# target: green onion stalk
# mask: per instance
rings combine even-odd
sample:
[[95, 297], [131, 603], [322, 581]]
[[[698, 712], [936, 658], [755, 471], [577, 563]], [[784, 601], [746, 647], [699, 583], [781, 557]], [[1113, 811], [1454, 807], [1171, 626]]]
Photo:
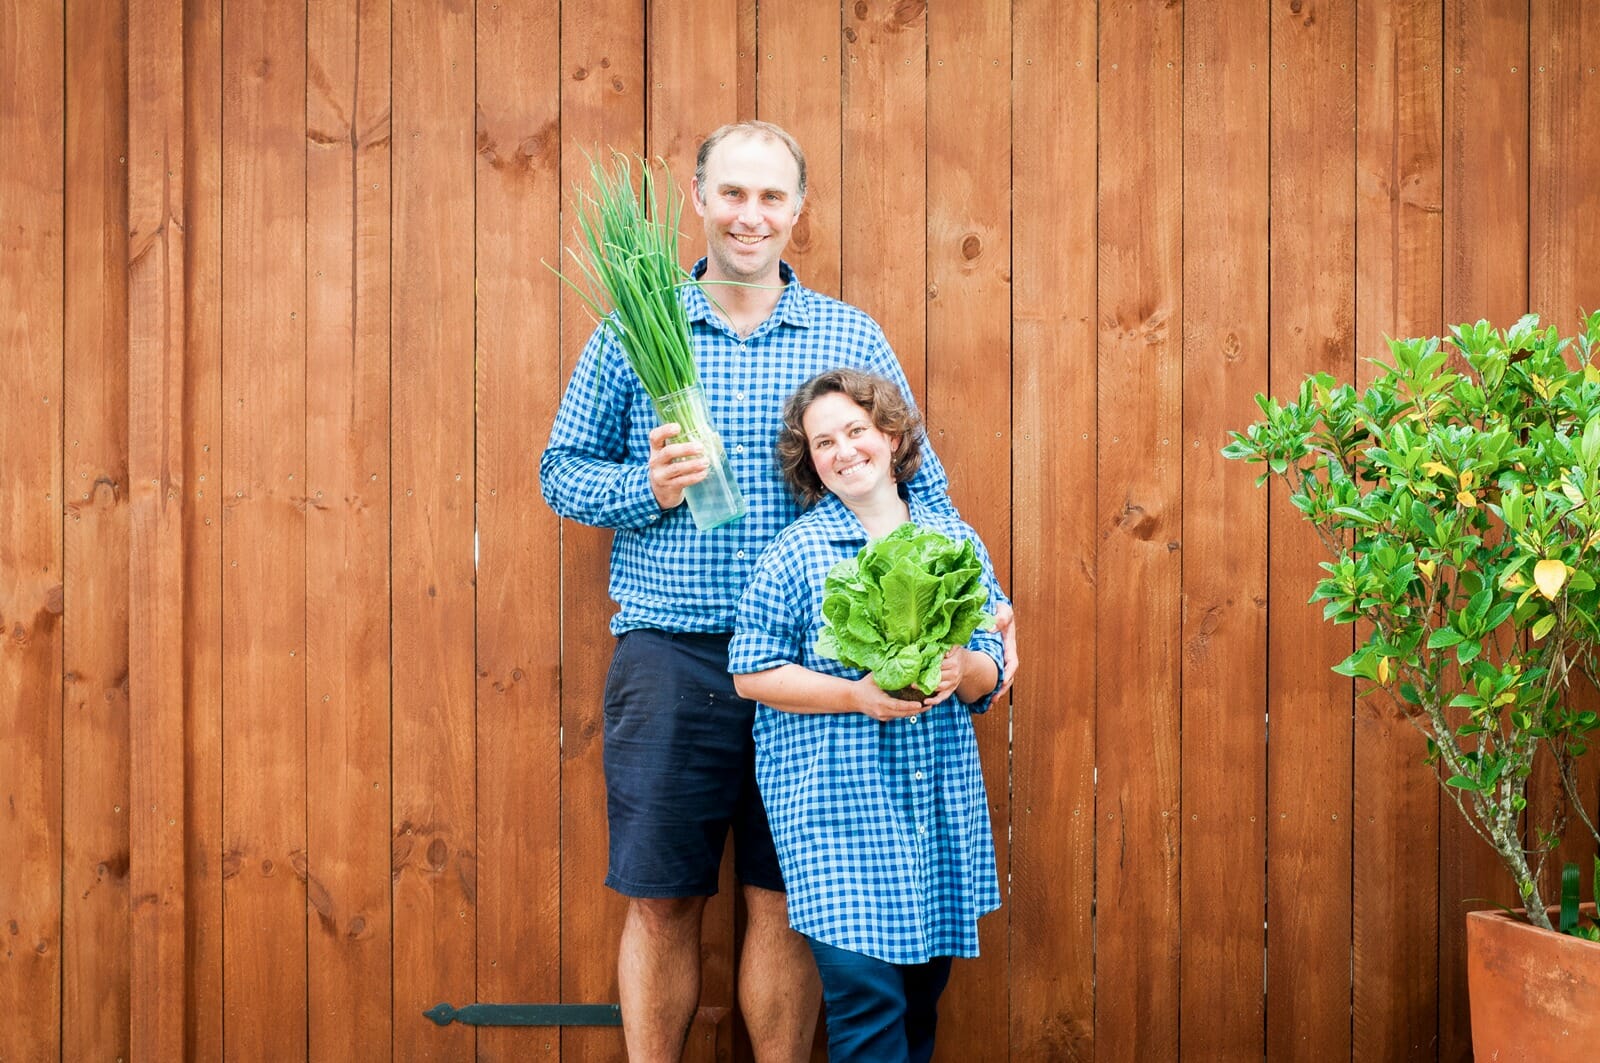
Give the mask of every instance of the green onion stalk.
[[591, 162], [591, 189], [576, 189], [576, 221], [581, 240], [579, 249], [567, 248], [587, 283], [583, 286], [563, 275], [604, 328], [617, 340], [630, 367], [638, 376], [663, 422], [676, 421], [681, 429], [671, 442], [700, 442], [713, 466], [706, 480], [687, 489], [686, 496], [698, 526], [704, 530], [743, 516], [745, 507], [706, 407], [694, 358], [687, 315], [677, 293], [681, 286], [696, 283], [680, 263], [678, 245], [683, 197], [664, 162], [639, 161], [640, 177], [636, 191], [630, 157], [614, 151], [610, 167], [598, 159]]

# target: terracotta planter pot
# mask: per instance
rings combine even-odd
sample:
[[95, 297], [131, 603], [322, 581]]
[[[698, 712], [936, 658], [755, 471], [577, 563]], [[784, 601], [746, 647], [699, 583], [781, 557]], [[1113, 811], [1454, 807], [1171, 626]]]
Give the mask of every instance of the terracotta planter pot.
[[[1592, 1063], [1600, 1054], [1600, 944], [1542, 929], [1495, 909], [1467, 914], [1467, 960], [1473, 1049], [1476, 1063], [1491, 1061], [1528, 1061], [1532, 1063]], [[1585, 912], [1593, 919], [1594, 905], [1586, 905]]]

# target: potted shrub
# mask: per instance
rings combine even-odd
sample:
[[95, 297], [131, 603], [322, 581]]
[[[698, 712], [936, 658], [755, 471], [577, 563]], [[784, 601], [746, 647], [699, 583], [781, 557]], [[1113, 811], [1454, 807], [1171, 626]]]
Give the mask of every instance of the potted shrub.
[[[1452, 328], [1449, 339], [1394, 339], [1373, 383], [1361, 392], [1322, 373], [1305, 379], [1294, 402], [1257, 396], [1263, 419], [1233, 435], [1225, 456], [1266, 465], [1258, 484], [1275, 475], [1285, 481], [1292, 502], [1316, 529], [1330, 557], [1312, 596], [1332, 623], [1363, 623], [1359, 647], [1333, 670], [1369, 684], [1365, 692], [1387, 697], [1427, 739], [1427, 761], [1470, 826], [1495, 850], [1524, 903], [1525, 922], [1489, 912], [1469, 919], [1469, 968], [1482, 953], [1483, 922], [1576, 951], [1562, 958], [1499, 966], [1513, 987], [1489, 991], [1502, 1005], [1527, 985], [1529, 970], [1582, 968], [1566, 982], [1588, 983], [1589, 1037], [1566, 1026], [1549, 1048], [1528, 1041], [1544, 1020], [1522, 1020], [1506, 1056], [1481, 1039], [1478, 995], [1484, 972], [1471, 968], [1475, 1045], [1482, 1058], [1561, 1058], [1550, 1054], [1582, 1046], [1587, 1059], [1600, 1036], [1600, 944], [1554, 933], [1542, 871], [1567, 829], [1594, 832], [1598, 811], [1576, 785], [1575, 764], [1588, 753], [1597, 718], [1570, 695], [1575, 675], [1595, 676], [1600, 634], [1600, 368], [1600, 311], [1569, 339], [1530, 315], [1503, 332], [1485, 322]], [[1527, 791], [1536, 758], [1549, 757], [1569, 799], [1534, 819]], [[1566, 875], [1564, 928], [1594, 938], [1600, 931], [1575, 917], [1578, 876], [1573, 868]]]

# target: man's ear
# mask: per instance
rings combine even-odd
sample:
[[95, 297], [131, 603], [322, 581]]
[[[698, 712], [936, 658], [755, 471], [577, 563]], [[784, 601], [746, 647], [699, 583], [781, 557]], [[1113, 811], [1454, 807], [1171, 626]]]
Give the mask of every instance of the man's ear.
[[697, 178], [691, 176], [690, 197], [697, 215], [703, 217], [705, 212], [704, 202], [700, 187]]

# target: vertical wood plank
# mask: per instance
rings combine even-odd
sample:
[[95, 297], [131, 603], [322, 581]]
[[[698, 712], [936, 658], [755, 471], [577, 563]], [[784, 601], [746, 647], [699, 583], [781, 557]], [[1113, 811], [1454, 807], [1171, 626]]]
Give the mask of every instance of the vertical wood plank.
[[381, 2], [308, 6], [306, 94], [306, 448], [307, 836], [308, 1042], [311, 1059], [388, 1060], [391, 1054], [391, 987], [389, 681], [389, 577], [390, 83], [389, 4]]
[[[933, 8], [928, 14], [929, 73], [928, 94], [927, 272], [929, 281], [926, 413], [930, 438], [950, 473], [952, 498], [986, 543], [1003, 586], [1010, 586], [1010, 366], [1011, 258], [1010, 147], [1011, 14], [1007, 4]], [[980, 922], [980, 959], [958, 962], [942, 1005], [938, 1057], [952, 1060], [1009, 1058], [1007, 1024], [996, 1020], [1008, 1011], [1006, 967], [1009, 911], [1003, 907]], [[1009, 767], [1009, 704], [1002, 698], [976, 725], [999, 869], [1008, 868], [1011, 813]], [[894, 257], [894, 248], [879, 248], [878, 262]]]
[[[614, 645], [606, 626], [614, 610], [606, 592], [611, 533], [565, 521], [560, 523], [562, 628], [560, 633], [561, 805], [561, 999], [575, 1004], [617, 1000], [616, 959], [626, 900], [601, 886], [607, 871], [607, 822], [601, 743], [603, 682]], [[561, 8], [561, 187], [563, 194], [588, 181], [587, 153], [594, 156], [611, 149], [637, 154], [645, 149], [644, 6], [636, 0], [567, 0]], [[575, 296], [564, 292], [560, 304], [560, 345], [548, 353], [557, 376], [545, 398], [554, 404], [595, 324]], [[562, 1060], [601, 1063], [623, 1055], [623, 1039], [619, 1028], [571, 1028], [561, 1031]], [[564, 217], [560, 232], [564, 244], [574, 241], [574, 225]], [[548, 422], [543, 422], [536, 446], [548, 438]]]
[[1019, 622], [1021, 673], [1011, 696], [1013, 725], [1008, 964], [1010, 1049], [1014, 1058], [1083, 1061], [1094, 1059], [1094, 838], [1096, 554], [1095, 486], [1097, 446], [1096, 259], [1084, 251], [1096, 242], [1098, 28], [1093, 7], [1031, 0], [1014, 5], [1012, 36], [1012, 216], [1019, 219], [1051, 218], [1050, 225], [1026, 223], [1012, 226], [1012, 595]]
[[[1530, 39], [1530, 231], [1529, 235], [1530, 307], [1541, 315], [1542, 323], [1571, 336], [1580, 326], [1584, 312], [1600, 308], [1600, 188], [1593, 176], [1600, 172], [1600, 152], [1586, 124], [1600, 103], [1600, 81], [1594, 72], [1596, 47], [1600, 44], [1600, 18], [1586, 6], [1541, 0], [1531, 5]], [[1575, 862], [1585, 874], [1592, 868], [1597, 842], [1570, 805], [1552, 761], [1546, 761], [1530, 780], [1543, 794], [1530, 793], [1530, 804], [1542, 795], [1545, 807], [1565, 806], [1568, 826], [1565, 843], [1547, 860], [1544, 897], [1558, 898], [1562, 865]], [[1592, 821], [1600, 806], [1600, 757], [1589, 755], [1575, 766], [1576, 782]], [[1589, 711], [1600, 707], [1600, 693], [1581, 678], [1572, 688], [1575, 703]]]
[[[126, 1058], [129, 1052], [129, 533], [129, 406], [127, 224], [127, 11], [123, 5], [66, 4], [64, 411], [64, 587], [63, 834], [62, 1053], [64, 1058]], [[171, 813], [181, 809], [181, 776]]]
[[[184, 985], [169, 972], [186, 970], [184, 698], [186, 514], [190, 484], [185, 475], [185, 307], [188, 156], [183, 107], [183, 5], [139, 1], [126, 9], [127, 21], [104, 62], [125, 84], [126, 141], [97, 130], [101, 149], [128, 156], [127, 166], [106, 166], [119, 186], [126, 173], [127, 189], [114, 198], [128, 221], [112, 265], [128, 286], [118, 322], [100, 344], [113, 351], [126, 339], [126, 360], [115, 367], [124, 377], [115, 391], [125, 410], [113, 429], [126, 439], [125, 467], [109, 478], [131, 497], [130, 523], [118, 530], [123, 543], [95, 543], [93, 553], [117, 557], [128, 569], [112, 584], [119, 597], [120, 646], [133, 718], [123, 717], [131, 776], [125, 782], [131, 810], [126, 852], [131, 855], [131, 926], [124, 908], [116, 922], [131, 938], [131, 960], [121, 973], [131, 977], [131, 1016], [117, 1040], [145, 1060], [182, 1058], [187, 1018]], [[114, 291], [116, 283], [108, 269], [104, 287]]]
[[58, 1057], [62, 1047], [62, 682], [63, 644], [62, 471], [64, 211], [64, 25], [61, 5], [11, 4], [0, 17], [0, 66], [7, 80], [0, 112], [0, 200], [7, 220], [0, 228], [0, 388], [0, 546], [0, 733], [8, 737], [0, 746], [0, 845], [10, 856], [0, 866], [0, 1016], [0, 1058]]
[[[650, 77], [646, 134], [650, 156], [663, 158], [687, 194], [699, 143], [719, 126], [738, 118], [741, 73], [739, 0], [658, 0], [647, 5], [646, 68]], [[734, 942], [735, 889], [732, 874], [732, 845], [725, 847], [718, 894], [706, 904], [702, 929], [701, 1017], [712, 1013], [703, 1009], [729, 1009], [721, 1014], [730, 1016], [736, 1000]], [[690, 1032], [684, 1059], [726, 1058], [733, 1052], [734, 1021], [706, 1022], [697, 1020]], [[706, 253], [695, 217], [685, 219], [684, 258], [690, 262]]]
[[767, 4], [760, 9], [758, 49], [759, 91], [757, 106], [759, 118], [781, 125], [799, 140], [807, 159], [807, 193], [803, 211], [794, 228], [785, 256], [807, 287], [838, 298], [840, 289], [841, 137], [840, 4], [835, 0], [800, 0], [784, 4]]
[[[1487, 318], [1499, 327], [1507, 327], [1528, 310], [1529, 50], [1528, 4], [1519, 0], [1447, 0], [1444, 9], [1444, 67], [1443, 320], [1446, 325]], [[1497, 902], [1517, 905], [1517, 892], [1496, 856], [1463, 819], [1450, 797], [1439, 795], [1439, 1059], [1445, 1063], [1471, 1059], [1465, 948], [1465, 912]]]
[[222, 466], [222, 166], [223, 56], [220, 0], [181, 0], [182, 21], [184, 166], [183, 415], [184, 541], [182, 613], [184, 625], [183, 662], [185, 833], [184, 884], [184, 1040], [187, 1058], [208, 1061], [222, 1056], [223, 1000], [223, 853], [225, 845], [222, 806], [223, 471]]
[[473, 157], [474, 23], [472, 7], [406, 2], [393, 6], [393, 254], [391, 384], [393, 882], [394, 1052], [403, 1059], [467, 1059], [474, 1053], [475, 1032], [459, 1025], [435, 1028], [419, 1014], [439, 1002], [475, 1000], [477, 889], [474, 693], [474, 489]]
[[[1350, 925], [1352, 684], [1328, 670], [1350, 652], [1352, 632], [1323, 622], [1320, 609], [1306, 604], [1325, 554], [1312, 529], [1275, 482], [1269, 507], [1269, 593], [1268, 911], [1267, 1058], [1344, 1058], [1350, 1054]], [[1293, 394], [1306, 374], [1324, 370], [1347, 382], [1355, 372], [1354, 336], [1355, 214], [1354, 175], [1354, 4], [1313, 0], [1297, 5], [1274, 5], [1271, 29], [1271, 393]]]
[[[479, 913], [477, 976], [480, 1000], [555, 1001], [560, 993], [560, 821], [560, 718], [550, 696], [559, 689], [560, 583], [557, 518], [539, 498], [532, 426], [549, 424], [555, 414], [559, 367], [548, 339], [559, 334], [559, 295], [541, 261], [559, 261], [560, 141], [559, 13], [553, 4], [500, 1], [478, 4], [476, 277], [477, 282], [477, 508], [479, 524], [477, 706], [479, 762]], [[555, 1059], [560, 1048], [557, 1030], [485, 1030], [479, 1033], [479, 1060]]]
[[1219, 442], [1258, 413], [1251, 398], [1268, 384], [1268, 241], [1269, 17], [1264, 7], [1247, 17], [1218, 5], [1189, 7], [1184, 23], [1183, 382], [1183, 671], [1180, 1045], [1186, 1057], [1220, 1060], [1261, 1059], [1265, 1051], [1263, 1018], [1265, 881], [1267, 498], [1253, 483], [1257, 470], [1221, 458]]
[[926, 308], [922, 299], [913, 294], [927, 291], [926, 230], [915, 221], [926, 213], [927, 48], [925, 4], [883, 0], [856, 0], [844, 12], [845, 58], [843, 136], [841, 151], [841, 297], [867, 311], [882, 327], [920, 403], [925, 399]]
[[[1367, 359], [1388, 356], [1384, 338], [1440, 334], [1441, 328], [1443, 76], [1442, 8], [1422, 0], [1360, 0], [1357, 15], [1357, 252], [1356, 326], [1357, 380], [1364, 387], [1375, 373]], [[1438, 1032], [1438, 783], [1424, 764], [1425, 740], [1388, 696], [1377, 694], [1358, 700], [1354, 736], [1355, 790], [1352, 886], [1352, 1049], [1356, 1059], [1434, 1059]]]
[[1109, 1059], [1172, 1058], [1178, 1050], [1180, 735], [1181, 544], [1182, 258], [1182, 10], [1149, 5], [1100, 11], [1100, 129], [1126, 146], [1102, 154], [1100, 165], [1098, 410], [1112, 428], [1101, 433], [1098, 469], [1099, 558], [1096, 635], [1102, 655], [1096, 679], [1098, 790], [1096, 960], [1096, 1051]]
[[224, 571], [223, 684], [226, 738], [223, 745], [225, 1044], [250, 1046], [266, 1057], [303, 1057], [306, 1053], [306, 890], [303, 880], [306, 836], [305, 623], [305, 18], [303, 8], [229, 8], [223, 23], [224, 85], [222, 318], [224, 413]]

